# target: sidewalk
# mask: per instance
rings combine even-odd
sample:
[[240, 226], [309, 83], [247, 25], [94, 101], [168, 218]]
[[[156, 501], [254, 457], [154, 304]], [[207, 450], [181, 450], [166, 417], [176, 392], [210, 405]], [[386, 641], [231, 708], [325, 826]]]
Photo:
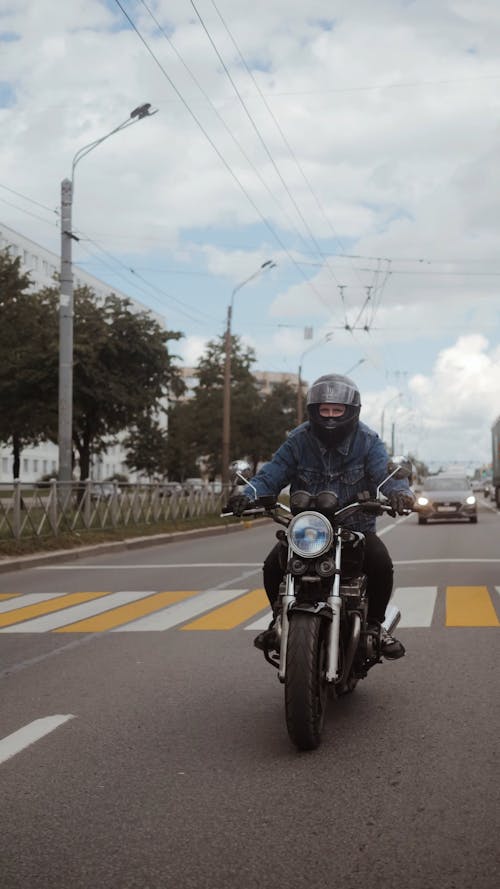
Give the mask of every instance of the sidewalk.
[[36, 553], [25, 555], [0, 557], [0, 573], [6, 573], [52, 563], [56, 563], [81, 559], [93, 555], [101, 555], [110, 554], [188, 539], [195, 539], [199, 537], [239, 532], [262, 522], [262, 518], [250, 522], [241, 522], [237, 524], [216, 526], [140, 537], [134, 537], [114, 542], [106, 542], [99, 544]]

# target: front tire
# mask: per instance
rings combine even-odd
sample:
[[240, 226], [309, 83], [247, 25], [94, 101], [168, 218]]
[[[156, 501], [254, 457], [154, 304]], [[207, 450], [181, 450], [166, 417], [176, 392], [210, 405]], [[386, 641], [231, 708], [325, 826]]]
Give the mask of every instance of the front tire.
[[297, 612], [289, 615], [290, 620], [288, 633], [285, 680], [285, 707], [287, 728], [290, 738], [300, 751], [317, 749], [321, 739], [327, 701], [326, 664], [326, 620], [320, 616]]

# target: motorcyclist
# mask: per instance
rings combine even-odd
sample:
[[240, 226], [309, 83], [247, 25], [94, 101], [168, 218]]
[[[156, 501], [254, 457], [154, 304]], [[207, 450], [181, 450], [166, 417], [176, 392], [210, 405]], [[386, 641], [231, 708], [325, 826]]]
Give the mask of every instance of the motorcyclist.
[[[360, 492], [368, 491], [373, 498], [377, 487], [387, 476], [388, 456], [384, 445], [377, 433], [359, 420], [361, 404], [360, 393], [354, 381], [343, 375], [333, 373], [319, 377], [307, 392], [308, 420], [291, 431], [286, 440], [244, 488], [242, 492], [229, 497], [228, 506], [235, 515], [241, 515], [255, 498], [254, 487], [258, 497], [266, 495], [277, 497], [283, 488], [290, 484], [290, 494], [297, 490], [306, 490], [312, 495], [329, 489], [337, 495], [339, 508], [357, 500]], [[380, 630], [381, 653], [390, 660], [404, 656], [405, 647], [381, 626], [393, 587], [393, 565], [387, 548], [375, 532], [376, 516], [359, 511], [343, 521], [345, 526], [365, 533], [365, 554], [364, 569], [367, 575], [367, 588], [369, 604], [368, 622]], [[273, 619], [268, 629], [256, 637], [254, 644], [261, 649], [272, 646], [276, 640], [273, 628], [278, 609], [279, 589], [286, 567], [287, 550], [280, 541], [269, 553], [263, 564], [264, 586], [273, 611]], [[388, 498], [394, 513], [401, 514], [413, 505], [415, 499], [407, 479], [392, 478], [384, 485], [383, 492]]]

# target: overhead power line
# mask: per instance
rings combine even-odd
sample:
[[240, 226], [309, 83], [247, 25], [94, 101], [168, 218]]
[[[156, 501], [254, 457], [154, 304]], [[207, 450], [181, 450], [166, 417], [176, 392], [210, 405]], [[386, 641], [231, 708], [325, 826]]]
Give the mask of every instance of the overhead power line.
[[305, 282], [330, 312], [332, 307], [326, 303], [322, 294], [308, 278], [294, 258], [281, 238], [270, 223], [265, 217], [243, 184], [186, 100], [140, 31], [119, 0], [115, 0], [115, 2], [146, 49], [179, 99], [199, 128], [219, 158], [224, 167], [236, 183], [260, 219], [287, 256]]
[[304, 182], [315, 202], [323, 218], [327, 224], [335, 239], [341, 248], [343, 255], [345, 252], [345, 248], [338, 235], [322, 204], [305, 171], [283, 130], [273, 110], [269, 104], [264, 93], [261, 89], [258, 82], [246, 61], [234, 36], [217, 6], [214, 0], [210, 0], [220, 20], [236, 50], [240, 59], [275, 125], [280, 135], [283, 142], [303, 179]]
[[195, 84], [230, 137], [241, 153], [245, 160], [251, 168], [268, 194], [286, 219], [290, 226], [304, 246], [307, 251], [309, 246], [288, 212], [280, 203], [275, 193], [268, 184], [260, 172], [231, 128], [227, 123], [194, 73], [185, 61], [183, 57], [150, 8], [144, 0], [139, 0], [161, 33], [180, 62]]

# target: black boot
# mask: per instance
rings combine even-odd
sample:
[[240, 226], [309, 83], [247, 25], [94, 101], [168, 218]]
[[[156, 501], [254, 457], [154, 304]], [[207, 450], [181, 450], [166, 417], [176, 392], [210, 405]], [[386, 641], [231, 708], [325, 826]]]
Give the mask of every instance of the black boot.
[[254, 638], [254, 644], [255, 647], [262, 651], [273, 651], [280, 652], [280, 635], [276, 629], [278, 614], [273, 614], [273, 617], [267, 629]]

